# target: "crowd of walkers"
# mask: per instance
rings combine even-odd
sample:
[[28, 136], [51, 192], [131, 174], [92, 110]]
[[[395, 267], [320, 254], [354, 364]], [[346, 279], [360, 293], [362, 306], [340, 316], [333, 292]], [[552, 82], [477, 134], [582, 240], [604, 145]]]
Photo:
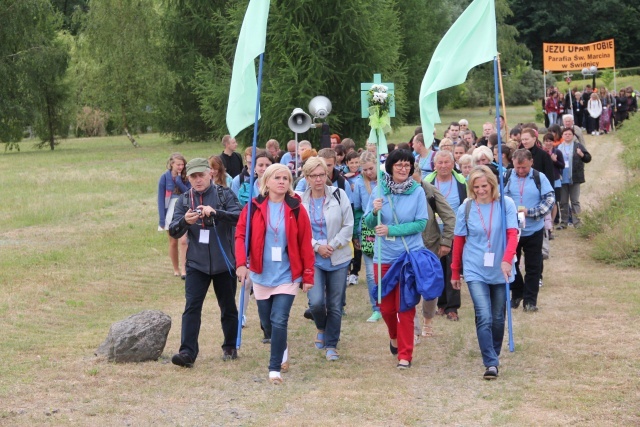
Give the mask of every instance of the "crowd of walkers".
[[631, 113], [635, 113], [638, 108], [638, 95], [631, 86], [622, 89], [618, 92], [614, 90], [609, 91], [604, 87], [597, 88], [586, 85], [581, 93], [576, 86], [564, 94], [556, 87], [550, 86], [542, 102], [545, 119], [545, 128], [554, 125], [561, 125], [563, 114], [571, 114], [575, 122], [589, 133], [596, 136], [610, 132], [613, 128], [621, 126]]
[[[178, 366], [192, 367], [197, 358], [202, 306], [211, 282], [221, 311], [223, 360], [236, 360], [238, 325], [245, 328], [255, 305], [264, 343], [270, 345], [269, 381], [278, 385], [289, 368], [288, 322], [293, 302], [300, 290], [308, 295], [306, 316], [316, 325], [309, 347], [322, 351], [327, 361], [340, 361], [339, 347], [348, 286], [366, 282], [371, 311], [362, 322], [385, 322], [389, 336], [389, 349], [399, 370], [411, 368], [414, 346], [436, 334], [434, 319], [438, 316], [454, 322], [460, 318], [462, 284], [466, 283], [474, 306], [477, 337], [485, 369], [483, 378], [490, 380], [498, 377], [507, 303], [528, 313], [537, 313], [545, 257], [555, 231], [580, 226], [580, 186], [585, 180], [584, 165], [591, 160], [579, 122], [589, 116], [577, 116], [579, 101], [570, 114], [555, 107], [565, 100], [555, 91], [546, 101], [554, 106], [548, 113], [550, 124], [542, 139], [534, 122], [508, 128], [504, 121], [484, 123], [479, 138], [464, 119], [450, 124], [441, 139], [424, 135], [418, 126], [410, 142], [387, 146], [388, 154], [378, 157], [373, 143], [358, 151], [354, 140], [331, 134], [331, 147], [316, 151], [309, 141], [289, 141], [281, 152], [278, 140], [269, 140], [252, 161], [251, 148], [237, 154], [237, 142], [227, 134], [222, 141], [224, 151], [219, 155], [187, 161], [179, 152], [171, 155], [158, 185], [159, 230], [167, 230], [174, 274], [185, 280], [185, 309], [182, 317], [181, 346], [171, 361]], [[617, 113], [618, 96], [605, 101], [608, 109]], [[245, 286], [243, 305], [239, 316], [238, 286]], [[500, 198], [499, 179], [504, 183], [503, 203]], [[584, 99], [602, 101], [595, 92]], [[511, 283], [511, 295], [506, 294], [505, 282]]]

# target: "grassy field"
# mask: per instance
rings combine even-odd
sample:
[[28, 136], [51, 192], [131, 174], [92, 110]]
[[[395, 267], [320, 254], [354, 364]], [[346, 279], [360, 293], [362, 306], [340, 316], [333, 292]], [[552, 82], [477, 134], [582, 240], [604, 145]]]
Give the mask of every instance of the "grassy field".
[[[203, 311], [200, 356], [193, 370], [175, 368], [168, 360], [179, 347], [181, 316], [184, 303], [183, 282], [172, 276], [165, 234], [157, 232], [156, 186], [170, 152], [179, 149], [188, 159], [220, 152], [218, 145], [202, 143], [174, 146], [158, 135], [142, 135], [135, 150], [124, 137], [66, 140], [53, 152], [35, 150], [24, 144], [20, 153], [11, 152], [0, 156], [2, 179], [0, 214], [0, 409], [0, 426], [178, 425], [344, 425], [348, 426], [497, 425], [578, 425], [611, 426], [640, 424], [640, 386], [638, 382], [640, 343], [637, 321], [640, 311], [639, 272], [595, 264], [585, 255], [591, 245], [568, 229], [553, 242], [553, 257], [545, 267], [545, 283], [540, 296], [541, 311], [533, 316], [515, 312], [516, 353], [503, 349], [501, 379], [491, 383], [481, 380], [483, 369], [475, 335], [472, 305], [465, 288], [459, 323], [436, 318], [435, 336], [417, 346], [412, 370], [399, 373], [389, 352], [385, 325], [365, 323], [369, 310], [364, 283], [349, 288], [340, 348], [341, 361], [329, 364], [313, 346], [314, 326], [302, 317], [306, 298], [296, 298], [290, 322], [291, 371], [280, 388], [265, 382], [269, 351], [261, 343], [255, 303], [251, 303], [239, 361], [221, 362], [219, 312], [211, 293]], [[113, 322], [145, 309], [159, 309], [171, 316], [173, 323], [164, 353], [157, 362], [117, 365], [99, 361], [93, 355]], [[616, 182], [616, 173], [606, 174], [607, 168], [622, 167], [615, 138], [589, 139], [589, 150], [602, 161], [587, 169], [586, 206], [599, 204], [596, 190]], [[461, 110], [443, 113], [443, 123], [467, 117], [475, 130], [489, 118], [488, 110]], [[507, 116], [515, 121], [533, 112], [533, 107], [522, 107]], [[407, 141], [414, 127], [406, 127], [392, 137]]]

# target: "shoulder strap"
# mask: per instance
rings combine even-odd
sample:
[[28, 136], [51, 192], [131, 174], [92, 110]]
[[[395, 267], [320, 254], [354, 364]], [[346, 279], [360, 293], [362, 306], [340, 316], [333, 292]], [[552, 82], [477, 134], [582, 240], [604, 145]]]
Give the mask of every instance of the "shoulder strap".
[[[533, 171], [533, 176], [534, 182], [541, 195], [541, 183], [540, 174], [536, 169], [532, 169]], [[508, 168], [506, 172], [506, 176], [503, 184], [505, 188], [507, 187], [513, 168]]]
[[471, 208], [472, 201], [473, 200], [469, 199], [465, 202], [465, 225], [467, 229], [467, 237], [469, 233], [468, 226], [468, 221]]
[[334, 198], [337, 200], [338, 204], [340, 204], [341, 200], [341, 195], [339, 190], [341, 189], [337, 188], [333, 193]]
[[223, 187], [219, 185], [215, 184], [213, 185], [216, 185], [218, 201], [220, 203], [220, 207], [223, 211], [226, 210], [226, 199], [224, 196], [223, 191]]

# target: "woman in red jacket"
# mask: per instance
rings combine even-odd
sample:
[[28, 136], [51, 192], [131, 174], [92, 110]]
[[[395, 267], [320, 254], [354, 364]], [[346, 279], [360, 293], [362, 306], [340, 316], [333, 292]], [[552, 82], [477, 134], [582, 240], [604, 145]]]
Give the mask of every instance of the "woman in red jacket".
[[293, 191], [291, 173], [287, 166], [275, 163], [267, 168], [260, 183], [260, 195], [252, 199], [250, 225], [249, 259], [247, 259], [245, 243], [248, 203], [243, 209], [236, 228], [235, 245], [237, 273], [238, 281], [243, 282], [247, 277], [251, 278], [261, 323], [266, 335], [271, 337], [271, 352], [269, 366], [269, 380], [274, 384], [282, 383], [281, 372], [286, 372], [289, 366], [288, 359], [287, 334], [288, 319], [293, 302], [299, 288], [306, 292], [314, 285], [314, 252], [311, 245], [312, 233], [309, 217], [299, 198]]

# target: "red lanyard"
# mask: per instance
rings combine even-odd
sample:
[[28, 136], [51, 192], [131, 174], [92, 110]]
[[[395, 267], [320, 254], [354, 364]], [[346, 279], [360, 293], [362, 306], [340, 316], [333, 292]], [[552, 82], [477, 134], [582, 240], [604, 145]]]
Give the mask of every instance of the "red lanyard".
[[[196, 210], [196, 208], [193, 195], [193, 189], [191, 189], [190, 193], [191, 209], [194, 213]], [[201, 193], [200, 195], [200, 205], [204, 204], [203, 203], [203, 198]], [[201, 224], [203, 229], [205, 228], [204, 222], [203, 220]]]
[[518, 175], [519, 190], [520, 198], [520, 205], [523, 205], [523, 197], [524, 189], [526, 182], [527, 177], [528, 179], [528, 175], [525, 177], [521, 179]]
[[485, 226], [484, 218], [481, 212], [479, 204], [476, 201], [476, 205], [477, 209], [480, 219], [482, 227], [484, 231], [487, 236], [488, 242], [488, 247], [490, 250], [491, 246], [491, 240], [490, 242], [491, 235], [492, 219], [494, 203], [493, 201], [491, 204], [489, 223], [489, 227]]
[[276, 224], [275, 228], [271, 225], [270, 216], [270, 212], [269, 203], [267, 200], [267, 206], [266, 211], [268, 227], [274, 232], [275, 237], [275, 241], [277, 244], [278, 240], [278, 233], [279, 227], [284, 217], [283, 208], [284, 210], [284, 202], [281, 202], [281, 204], [278, 217], [279, 218], [277, 223]]
[[[322, 226], [323, 218], [324, 218], [322, 209], [324, 205], [325, 201], [326, 195], [322, 198], [319, 220], [317, 215], [316, 214], [316, 208], [315, 203], [313, 198], [310, 198], [310, 204], [312, 208], [312, 215], [314, 223], [319, 227], [320, 231], [320, 237], [324, 236], [324, 234]], [[321, 239], [317, 239], [315, 240], [319, 240]]]
[[[453, 184], [453, 177], [452, 177], [449, 182], [449, 188], [448, 192], [443, 196], [447, 199], [452, 190]], [[438, 189], [439, 191], [440, 189], [440, 180], [439, 182], [436, 176], [436, 185]]]

